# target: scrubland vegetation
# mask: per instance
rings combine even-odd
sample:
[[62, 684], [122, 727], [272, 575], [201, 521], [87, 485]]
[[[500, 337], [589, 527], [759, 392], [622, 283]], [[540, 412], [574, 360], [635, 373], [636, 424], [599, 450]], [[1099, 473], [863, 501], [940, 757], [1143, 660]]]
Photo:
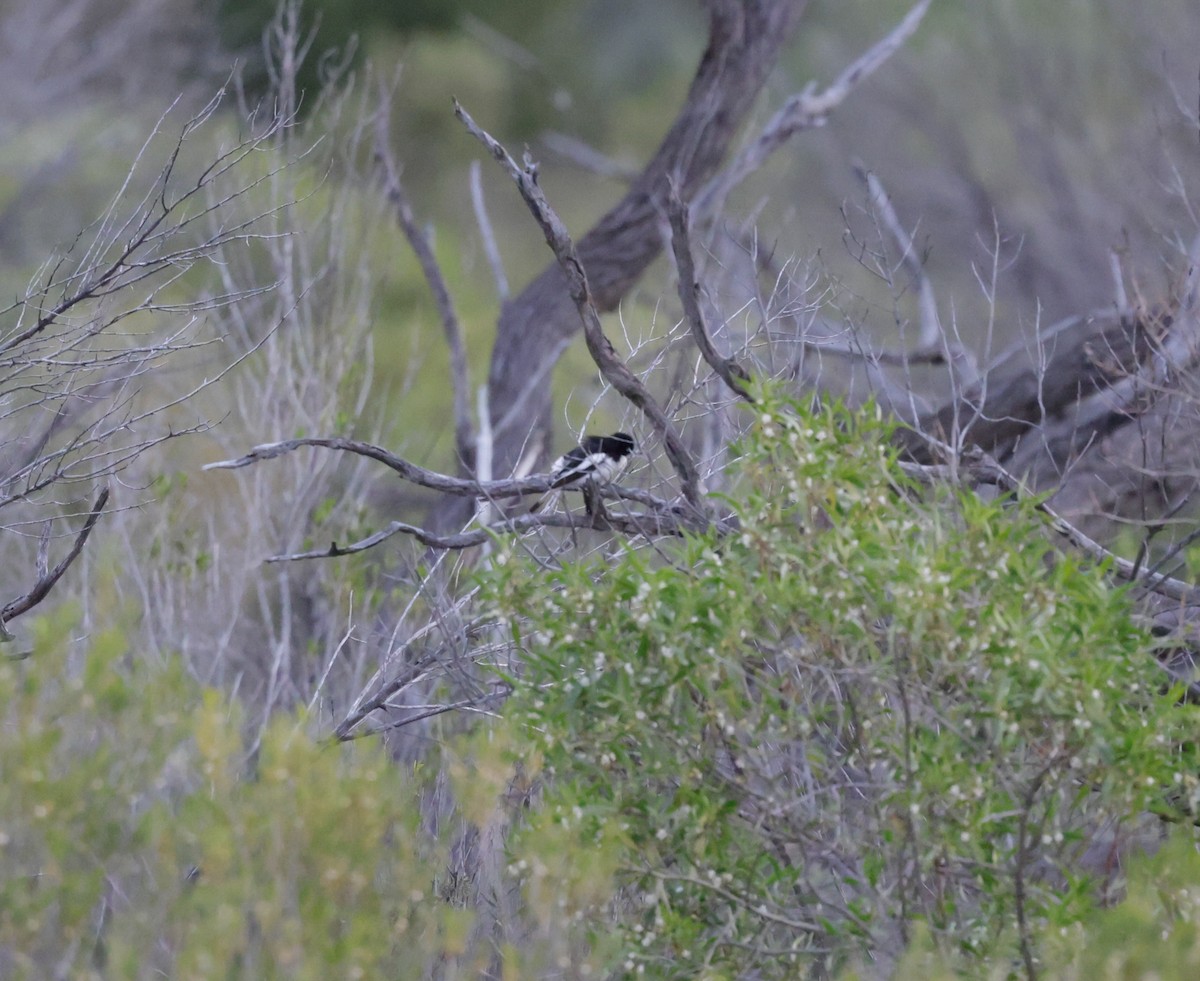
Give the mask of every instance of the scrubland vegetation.
[[[1120, 5], [849, 5], [838, 13], [784, 0], [744, 0], [603, 18], [598, 5], [517, 5], [493, 21], [470, 3], [412, 7], [404, 24], [365, 14], [358, 52], [336, 51], [337, 17], [314, 37], [301, 7], [283, 7], [242, 72], [226, 75], [243, 23], [199, 3], [155, 4], [111, 20], [108, 47], [81, 41], [113, 12], [81, 0], [43, 30], [58, 71], [25, 50], [9, 113], [0, 251], [10, 304], [0, 322], [0, 585], [0, 976], [19, 978], [1194, 978], [1200, 969], [1195, 581], [1196, 365], [1200, 320], [1195, 71], [1177, 60], [1198, 29], [1183, 3], [1164, 6], [1132, 32]], [[583, 432], [634, 431], [640, 451], [619, 485], [531, 516], [549, 461]], [[544, 44], [568, 26], [611, 54], [588, 62], [582, 42]], [[2, 13], [16, 38], [37, 3]]]

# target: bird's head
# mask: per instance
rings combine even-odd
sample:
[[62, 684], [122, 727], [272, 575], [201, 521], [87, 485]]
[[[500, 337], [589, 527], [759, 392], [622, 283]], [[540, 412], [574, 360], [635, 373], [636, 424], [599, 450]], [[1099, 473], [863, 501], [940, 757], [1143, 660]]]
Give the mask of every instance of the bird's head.
[[634, 439], [628, 434], [624, 432], [617, 432], [607, 437], [608, 445], [606, 448], [613, 456], [620, 458], [628, 455], [632, 453], [636, 450], [636, 445]]

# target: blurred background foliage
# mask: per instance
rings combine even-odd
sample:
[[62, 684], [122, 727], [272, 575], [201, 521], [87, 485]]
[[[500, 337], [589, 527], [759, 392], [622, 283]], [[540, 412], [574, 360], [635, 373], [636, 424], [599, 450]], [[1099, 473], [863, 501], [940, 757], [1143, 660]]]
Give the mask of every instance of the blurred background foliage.
[[[1169, 0], [1136, 10], [1114, 0], [1084, 0], [1048, 5], [1029, 0], [961, 0], [934, 4], [917, 36], [820, 131], [796, 140], [735, 194], [727, 220], [753, 222], [761, 247], [779, 259], [803, 256], [829, 281], [829, 307], [888, 336], [911, 311], [905, 283], [883, 283], [862, 258], [876, 236], [852, 163], [858, 161], [883, 179], [965, 341], [976, 344], [993, 322], [992, 349], [1003, 348], [1020, 328], [1112, 304], [1109, 250], [1118, 251], [1130, 282], [1150, 299], [1163, 297], [1173, 274], [1173, 241], [1191, 235], [1175, 160], [1194, 152], [1195, 136], [1178, 106], [1192, 107], [1200, 29], [1187, 0]], [[452, 94], [510, 147], [528, 146], [542, 163], [543, 185], [573, 231], [580, 233], [621, 196], [620, 172], [633, 172], [651, 155], [682, 98], [706, 38], [701, 4], [534, 0], [500, 5], [471, 0], [329, 2], [305, 4], [304, 21], [314, 31], [310, 55], [301, 69], [305, 107], [316, 111], [322, 79], [351, 52], [353, 71], [395, 82], [393, 140], [421, 221], [430, 223], [465, 324], [476, 381], [483, 377], [498, 304], [469, 202], [467, 166], [480, 155], [449, 112]], [[6, 5], [8, 86], [0, 126], [0, 287], [17, 293], [47, 252], [70, 238], [102, 208], [149, 124], [179, 91], [195, 101], [235, 71], [250, 102], [262, 96], [268, 77], [261, 34], [275, 11], [272, 1], [146, 0], [118, 16], [103, 0], [82, 0], [36, 45], [18, 43], [40, 4], [13, 0]], [[445, 406], [441, 350], [423, 340], [438, 327], [424, 284], [398, 232], [386, 228], [374, 242], [383, 269], [374, 298], [379, 381], [394, 392], [413, 375], [414, 357], [431, 360], [411, 393], [412, 403]], [[811, 4], [751, 125], [811, 79], [826, 82], [906, 12], [903, 0], [862, 0]], [[516, 290], [548, 261], [539, 235], [498, 169], [484, 166], [483, 181], [510, 280]], [[625, 317], [643, 328], [670, 289], [660, 264], [625, 305]], [[612, 164], [607, 175], [596, 175], [562, 155], [557, 137], [581, 141]], [[566, 360], [556, 382], [564, 396], [591, 375], [585, 357]], [[430, 415], [444, 459], [450, 427], [441, 411]]]

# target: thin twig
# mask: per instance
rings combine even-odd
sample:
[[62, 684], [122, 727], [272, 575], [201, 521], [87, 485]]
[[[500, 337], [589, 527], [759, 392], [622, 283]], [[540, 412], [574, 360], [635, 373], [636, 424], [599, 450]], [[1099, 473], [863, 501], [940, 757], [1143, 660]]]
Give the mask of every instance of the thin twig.
[[902, 353], [899, 358], [904, 365], [924, 362], [938, 364], [948, 359], [953, 364], [957, 383], [961, 385], [973, 383], [978, 378], [978, 369], [974, 358], [961, 344], [949, 342], [942, 328], [933, 287], [911, 237], [901, 222], [881, 181], [861, 164], [856, 162], [855, 171], [867, 186], [871, 204], [887, 231], [895, 240], [901, 252], [901, 260], [917, 287], [920, 328], [916, 351]]
[[[351, 737], [351, 733], [372, 713], [385, 706], [390, 698], [423, 678], [436, 661], [432, 654], [426, 654], [380, 688], [376, 693], [356, 707], [334, 730], [334, 735], [337, 740], [344, 741]], [[410, 644], [406, 644], [405, 649], [409, 648]]]
[[1179, 294], [1179, 301], [1181, 309], [1189, 313], [1196, 304], [1197, 298], [1200, 294], [1200, 233], [1193, 240], [1186, 254], [1188, 263]]
[[461, 709], [468, 710], [477, 710], [482, 703], [498, 698], [507, 697], [511, 692], [511, 688], [506, 684], [500, 684], [490, 692], [442, 705], [431, 706], [422, 710], [411, 716], [382, 725], [367, 731], [359, 732], [347, 731], [345, 735], [335, 734], [337, 741], [349, 741], [360, 738], [377, 735], [382, 732], [405, 727], [427, 719]]
[[474, 472], [475, 434], [471, 417], [469, 375], [463, 329], [448, 288], [433, 251], [429, 238], [417, 222], [391, 149], [388, 125], [390, 114], [389, 99], [384, 91], [376, 117], [375, 156], [383, 171], [386, 195], [395, 209], [397, 220], [417, 258], [437, 308], [450, 354], [450, 362], [456, 446], [460, 464], [467, 473]]
[[892, 205], [888, 194], [877, 176], [858, 163], [854, 170], [867, 186], [871, 204], [887, 230], [896, 241], [900, 249], [902, 262], [917, 286], [920, 318], [920, 329], [917, 346], [921, 350], [929, 350], [939, 347], [942, 341], [942, 329], [931, 282], [925, 274], [923, 265], [911, 237], [900, 221]]
[[749, 900], [725, 888], [718, 883], [701, 877], [673, 872], [664, 872], [653, 869], [639, 870], [664, 883], [683, 883], [706, 889], [735, 905], [751, 911], [757, 916], [765, 920], [796, 930], [817, 933], [820, 928], [820, 924], [795, 919], [771, 912], [758, 900]]
[[478, 160], [472, 160], [469, 169], [469, 182], [473, 209], [480, 232], [485, 254], [492, 272], [497, 291], [498, 298], [502, 303], [508, 299], [510, 291], [502, 259], [497, 245], [493, 227], [486, 209], [481, 178], [481, 167]]
[[545, 148], [576, 166], [590, 173], [603, 178], [617, 180], [629, 185], [640, 175], [640, 169], [612, 158], [578, 138], [564, 133], [553, 131], [546, 131], [541, 134], [540, 141]]

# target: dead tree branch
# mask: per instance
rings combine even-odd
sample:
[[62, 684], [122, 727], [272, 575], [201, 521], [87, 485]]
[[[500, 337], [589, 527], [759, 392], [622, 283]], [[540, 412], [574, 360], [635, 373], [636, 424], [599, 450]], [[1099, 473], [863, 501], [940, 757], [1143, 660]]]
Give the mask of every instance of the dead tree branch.
[[[1157, 593], [1170, 600], [1190, 602], [1200, 599], [1197, 586], [1184, 581], [1160, 575], [1153, 570], [1118, 556], [1069, 522], [1045, 501], [1037, 501], [1035, 508], [1046, 516], [1052, 529], [1077, 549], [1097, 561], [1108, 562], [1119, 579], [1136, 584], [1149, 591]], [[1003, 490], [1028, 499], [1035, 496], [1034, 492], [1019, 479], [992, 458], [985, 455], [981, 460], [970, 465], [971, 474], [979, 483], [991, 483]]]
[[[233, 144], [210, 131], [226, 94], [224, 90], [176, 127], [174, 103], [160, 117], [138, 151], [123, 182], [97, 220], [35, 274], [24, 294], [0, 311], [0, 504], [7, 530], [41, 523], [40, 513], [51, 512], [50, 522], [63, 522], [58, 503], [88, 493], [162, 443], [209, 428], [207, 420], [180, 416], [184, 404], [220, 380], [245, 352], [206, 368], [204, 376], [184, 385], [165, 381], [166, 373], [214, 350], [222, 338], [208, 331], [213, 315], [264, 294], [274, 284], [263, 282], [234, 291], [194, 287], [198, 268], [227, 261], [231, 252], [278, 237], [276, 219], [292, 201], [259, 207], [254, 203], [283, 170], [307, 154], [287, 149], [285, 135], [294, 119], [279, 113], [256, 123], [252, 134]], [[4, 609], [8, 620], [41, 602], [85, 544], [99, 516], [93, 513], [79, 536], [67, 529], [54, 534], [46, 524], [32, 564], [37, 568], [37, 586]], [[48, 570], [49, 539], [73, 537], [75, 544], [64, 565]], [[9, 564], [13, 580], [20, 581], [15, 554]]]
[[[581, 530], [615, 533], [627, 538], [643, 537], [648, 538], [680, 535], [684, 532], [698, 532], [703, 529], [693, 518], [668, 510], [661, 512], [630, 514], [615, 514], [606, 510], [596, 510], [592, 514], [556, 513], [524, 514], [456, 534], [439, 534], [428, 529], [395, 520], [378, 532], [349, 545], [339, 546], [335, 541], [326, 549], [272, 556], [265, 560], [272, 563], [340, 557], [366, 551], [397, 535], [409, 536], [428, 548], [449, 551], [463, 550], [485, 544], [498, 536], [519, 534], [541, 528]], [[735, 526], [729, 519], [719, 525], [722, 531], [730, 531]], [[609, 490], [597, 488], [602, 494]]]
[[749, 402], [754, 402], [746, 387], [750, 377], [743, 367], [731, 358], [722, 357], [717, 351], [705, 322], [699, 299], [701, 287], [695, 268], [690, 239], [690, 214], [687, 206], [680, 197], [677, 185], [672, 181], [668, 198], [668, 215], [672, 231], [672, 249], [678, 276], [678, 291], [685, 318], [689, 323], [692, 335], [703, 358], [735, 395]]
[[426, 469], [373, 444], [341, 437], [305, 437], [257, 446], [244, 456], [235, 459], [208, 463], [203, 470], [236, 469], [287, 454], [303, 447], [317, 447], [355, 454], [378, 461], [391, 469], [408, 482], [445, 494], [464, 497], [504, 498], [544, 492], [550, 488], [550, 479], [548, 475], [484, 482], [450, 476]]
[[390, 113], [390, 100], [383, 89], [376, 118], [375, 155], [383, 173], [386, 194], [395, 211], [397, 220], [419, 263], [437, 308], [450, 355], [450, 362], [456, 448], [461, 472], [474, 473], [476, 440], [471, 418], [469, 374], [463, 329], [447, 285], [437, 261], [427, 234], [417, 223], [411, 204], [400, 178], [400, 172], [392, 152], [388, 128]]
[[0, 612], [0, 638], [9, 639], [5, 625], [11, 620], [35, 607], [42, 602], [82, 551], [109, 499], [109, 489], [105, 486], [98, 495], [82, 527], [65, 557], [51, 570], [47, 569], [48, 523], [44, 527], [42, 539], [39, 545], [38, 570], [38, 579], [28, 592], [6, 604]]
[[480, 233], [485, 255], [492, 273], [498, 299], [503, 303], [508, 300], [510, 293], [509, 285], [491, 221], [487, 211], [482, 184], [482, 169], [479, 160], [472, 160], [469, 169], [469, 183], [473, 210]]
[[[484, 544], [497, 535], [523, 533], [540, 527], [611, 532], [630, 537], [668, 536], [701, 529], [703, 525], [690, 510], [686, 512], [647, 492], [612, 485], [596, 489], [605, 498], [636, 501], [651, 510], [633, 514], [600, 513], [588, 516], [559, 513], [524, 514], [455, 534], [446, 534], [395, 520], [378, 532], [343, 547], [334, 542], [326, 549], [272, 556], [266, 561], [277, 562], [339, 557], [368, 550], [399, 534], [411, 537], [432, 549], [459, 550]], [[272, 459], [308, 446], [350, 453], [378, 461], [412, 484], [455, 497], [496, 500], [546, 492], [552, 488], [550, 474], [490, 481], [479, 481], [445, 475], [416, 465], [374, 444], [340, 437], [308, 437], [260, 445], [242, 457], [206, 464], [203, 470], [236, 469]], [[729, 519], [722, 519], [718, 526], [727, 530], [733, 527]]]

